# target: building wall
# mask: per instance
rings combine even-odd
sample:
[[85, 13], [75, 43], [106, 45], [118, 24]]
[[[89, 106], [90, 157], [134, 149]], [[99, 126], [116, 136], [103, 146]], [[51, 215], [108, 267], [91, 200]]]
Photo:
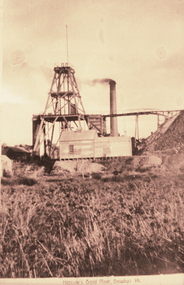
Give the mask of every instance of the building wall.
[[95, 149], [95, 156], [96, 158], [101, 157], [112, 157], [127, 156], [131, 156], [132, 154], [132, 153], [131, 139], [128, 137], [121, 136], [123, 137], [100, 137], [96, 138], [94, 145]]
[[132, 147], [131, 140], [130, 138], [125, 136], [117, 137], [97, 137], [97, 136], [86, 138], [82, 139], [82, 133], [80, 137], [76, 135], [76, 141], [73, 136], [72, 139], [66, 141], [66, 136], [64, 137], [63, 135], [63, 141], [61, 135], [60, 148], [60, 160], [63, 159], [92, 158], [111, 157], [127, 156], [131, 156], [132, 154]]
[[90, 158], [94, 157], [94, 141], [90, 140], [85, 140], [87, 141], [80, 141], [62, 142], [60, 144], [60, 160], [63, 159], [69, 159], [86, 158]]

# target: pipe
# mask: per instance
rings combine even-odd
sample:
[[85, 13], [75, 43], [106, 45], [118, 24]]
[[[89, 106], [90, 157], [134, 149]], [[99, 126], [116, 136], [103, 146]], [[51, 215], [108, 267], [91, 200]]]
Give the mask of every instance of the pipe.
[[[109, 85], [110, 83], [110, 114], [112, 115], [117, 114], [116, 96], [116, 82], [114, 80], [110, 80]], [[110, 117], [110, 136], [114, 136], [112, 137], [118, 136], [118, 130], [117, 121], [117, 117]]]

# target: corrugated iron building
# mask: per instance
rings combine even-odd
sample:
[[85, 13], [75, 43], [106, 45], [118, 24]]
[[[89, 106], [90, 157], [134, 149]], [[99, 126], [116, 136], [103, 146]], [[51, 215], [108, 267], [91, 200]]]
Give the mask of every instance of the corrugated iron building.
[[85, 131], [76, 132], [72, 131], [63, 131], [60, 138], [60, 160], [65, 159], [73, 159], [92, 158], [111, 157], [128, 156], [132, 156], [132, 151], [131, 140], [128, 136], [110, 137], [98, 137], [96, 130], [89, 130]]

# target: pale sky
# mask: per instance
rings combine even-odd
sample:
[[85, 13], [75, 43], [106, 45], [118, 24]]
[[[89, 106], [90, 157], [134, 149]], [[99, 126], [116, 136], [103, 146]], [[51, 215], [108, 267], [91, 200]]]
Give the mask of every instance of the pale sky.
[[[66, 41], [66, 24], [68, 28], [69, 63], [74, 67], [76, 78], [86, 113], [98, 113], [109, 114], [109, 86], [97, 84], [92, 86], [86, 83], [91, 80], [105, 78], [113, 78], [117, 83], [116, 87], [118, 114], [128, 110], [157, 109], [163, 110], [174, 109], [184, 109], [184, 0], [70, 0], [4, 0], [3, 9], [3, 82], [1, 95], [2, 115], [2, 142], [12, 145], [23, 143], [32, 144], [32, 115], [42, 113], [45, 107], [48, 92], [54, 75], [53, 70], [54, 66], [67, 62]], [[119, 123], [119, 132], [134, 135], [133, 118], [120, 118]], [[147, 125], [150, 120], [147, 115], [139, 126], [143, 137], [151, 132]]]

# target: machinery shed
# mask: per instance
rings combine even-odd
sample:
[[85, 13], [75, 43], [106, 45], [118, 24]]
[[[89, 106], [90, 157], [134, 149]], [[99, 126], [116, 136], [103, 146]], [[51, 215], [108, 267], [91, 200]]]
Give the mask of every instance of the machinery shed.
[[61, 133], [60, 142], [60, 160], [63, 159], [68, 159], [87, 158], [93, 158], [94, 156], [94, 145], [95, 137], [97, 136], [97, 132], [94, 130], [87, 130], [85, 131], [64, 131]]
[[65, 159], [73, 159], [92, 158], [111, 157], [128, 156], [132, 156], [132, 151], [131, 140], [128, 136], [108, 137], [98, 137], [96, 130], [89, 130], [85, 131], [76, 132], [72, 131], [63, 131], [60, 138], [60, 160]]

